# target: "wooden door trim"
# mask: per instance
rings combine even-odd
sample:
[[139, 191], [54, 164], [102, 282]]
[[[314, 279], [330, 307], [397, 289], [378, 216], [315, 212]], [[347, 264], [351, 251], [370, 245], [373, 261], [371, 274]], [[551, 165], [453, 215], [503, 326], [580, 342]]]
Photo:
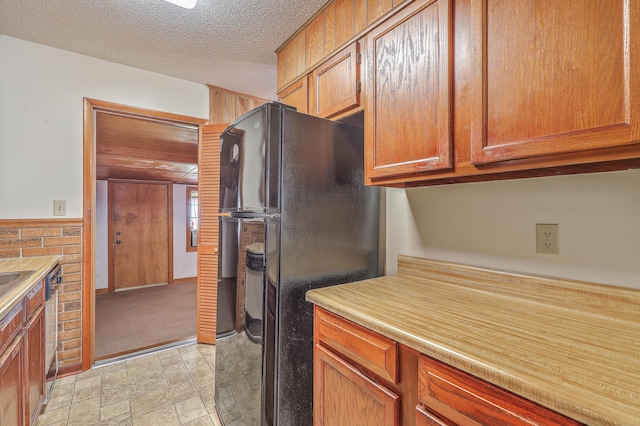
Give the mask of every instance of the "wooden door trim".
[[173, 284], [175, 281], [173, 274], [173, 227], [173, 185], [171, 182], [157, 181], [147, 181], [120, 179], [108, 179], [108, 269], [109, 273], [108, 278], [108, 293], [115, 292], [115, 284], [114, 280], [115, 272], [115, 267], [114, 258], [115, 254], [113, 221], [114, 217], [113, 213], [114, 205], [113, 194], [114, 196], [113, 184], [117, 183], [138, 184], [148, 184], [165, 185], [167, 189], [167, 218], [168, 246], [167, 250], [168, 258], [167, 257], [168, 264], [167, 275], [168, 284]]
[[[109, 111], [193, 125], [198, 127], [199, 142], [201, 138], [201, 128], [209, 120], [196, 117], [187, 116], [131, 106], [88, 98], [83, 98], [83, 196], [82, 279], [82, 293], [81, 297], [82, 315], [82, 334], [81, 338], [82, 366], [83, 371], [89, 370], [93, 365], [95, 357], [95, 238], [96, 221], [95, 217], [96, 205], [96, 166], [95, 121], [94, 116], [96, 110]], [[174, 252], [170, 251], [172, 257]]]

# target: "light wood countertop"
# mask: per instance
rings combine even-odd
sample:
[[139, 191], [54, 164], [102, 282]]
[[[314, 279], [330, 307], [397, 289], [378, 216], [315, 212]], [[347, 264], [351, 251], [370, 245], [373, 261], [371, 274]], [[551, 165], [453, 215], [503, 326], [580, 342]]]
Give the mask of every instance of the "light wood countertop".
[[7, 272], [31, 270], [35, 271], [32, 275], [16, 287], [0, 298], [0, 318], [4, 317], [16, 304], [20, 302], [39, 281], [59, 262], [59, 256], [43, 256], [39, 257], [32, 257], [16, 258], [0, 259], [0, 272]]
[[502, 272], [405, 256], [399, 256], [397, 275], [383, 277], [308, 291], [307, 300], [343, 317], [453, 366], [579, 421], [595, 425], [630, 425], [640, 423], [640, 291], [567, 280]]

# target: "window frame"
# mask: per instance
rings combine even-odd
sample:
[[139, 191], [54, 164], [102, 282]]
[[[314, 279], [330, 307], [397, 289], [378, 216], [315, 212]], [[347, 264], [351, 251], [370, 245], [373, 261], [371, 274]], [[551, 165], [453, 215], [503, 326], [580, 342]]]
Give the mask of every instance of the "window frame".
[[[187, 186], [186, 189], [186, 252], [193, 252], [198, 250], [197, 241], [196, 242], [196, 246], [191, 245], [191, 234], [192, 236], [191, 222], [194, 217], [192, 214], [193, 192], [198, 193], [198, 186]], [[195, 216], [196, 220], [199, 220], [199, 194], [195, 196], [198, 201], [197, 211]]]

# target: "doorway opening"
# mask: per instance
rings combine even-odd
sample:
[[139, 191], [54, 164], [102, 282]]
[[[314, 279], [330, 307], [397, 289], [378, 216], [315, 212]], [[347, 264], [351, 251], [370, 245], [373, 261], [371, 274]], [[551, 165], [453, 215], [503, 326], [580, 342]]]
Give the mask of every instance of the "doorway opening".
[[[195, 300], [197, 267], [197, 253], [188, 253], [185, 246], [187, 204], [185, 187], [197, 184], [198, 145], [202, 126], [208, 120], [84, 98], [83, 247], [82, 330], [82, 370], [90, 369], [97, 360], [133, 352], [168, 343], [165, 338], [159, 337], [153, 342], [131, 339], [133, 347], [126, 350], [112, 349], [96, 352], [96, 301], [98, 297], [115, 299], [105, 302], [112, 319], [125, 315], [116, 308], [122, 307], [136, 319], [123, 331], [118, 331], [115, 322], [108, 324], [107, 330], [112, 329], [113, 340], [125, 340], [139, 332], [140, 336], [148, 337], [154, 333], [142, 331], [141, 326], [145, 310], [159, 318], [171, 318], [175, 309], [182, 311], [178, 295], [186, 294]], [[129, 211], [117, 227], [124, 226], [129, 221], [130, 228], [114, 229], [111, 221], [109, 204], [115, 199], [118, 204], [146, 206], [153, 218], [135, 224], [133, 219], [139, 212]], [[139, 238], [147, 239], [129, 252], [150, 252], [151, 263], [144, 264], [147, 260], [119, 256], [114, 247], [121, 248]], [[156, 220], [158, 210], [166, 211], [166, 223], [153, 231], [147, 224]], [[125, 198], [109, 196], [109, 185], [118, 191], [125, 187]], [[159, 197], [166, 207], [148, 206], [148, 201]], [[165, 248], [158, 252], [159, 243], [152, 238], [164, 241]], [[151, 320], [158, 332], [166, 328]], [[174, 291], [173, 295], [161, 294], [161, 290]], [[190, 336], [196, 336], [195, 320]], [[118, 287], [129, 289], [120, 292]]]

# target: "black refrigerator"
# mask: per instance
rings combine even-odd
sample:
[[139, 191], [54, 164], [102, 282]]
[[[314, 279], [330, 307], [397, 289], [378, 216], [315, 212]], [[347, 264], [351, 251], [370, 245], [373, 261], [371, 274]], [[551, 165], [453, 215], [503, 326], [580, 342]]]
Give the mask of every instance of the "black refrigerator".
[[311, 289], [379, 276], [379, 189], [364, 186], [363, 129], [296, 112], [293, 108], [275, 102], [263, 105], [245, 114], [228, 127], [221, 136], [220, 185], [220, 249], [218, 287], [215, 387], [215, 401], [219, 416], [225, 425], [269, 425], [296, 426], [313, 425], [313, 306], [305, 300], [305, 293]]

